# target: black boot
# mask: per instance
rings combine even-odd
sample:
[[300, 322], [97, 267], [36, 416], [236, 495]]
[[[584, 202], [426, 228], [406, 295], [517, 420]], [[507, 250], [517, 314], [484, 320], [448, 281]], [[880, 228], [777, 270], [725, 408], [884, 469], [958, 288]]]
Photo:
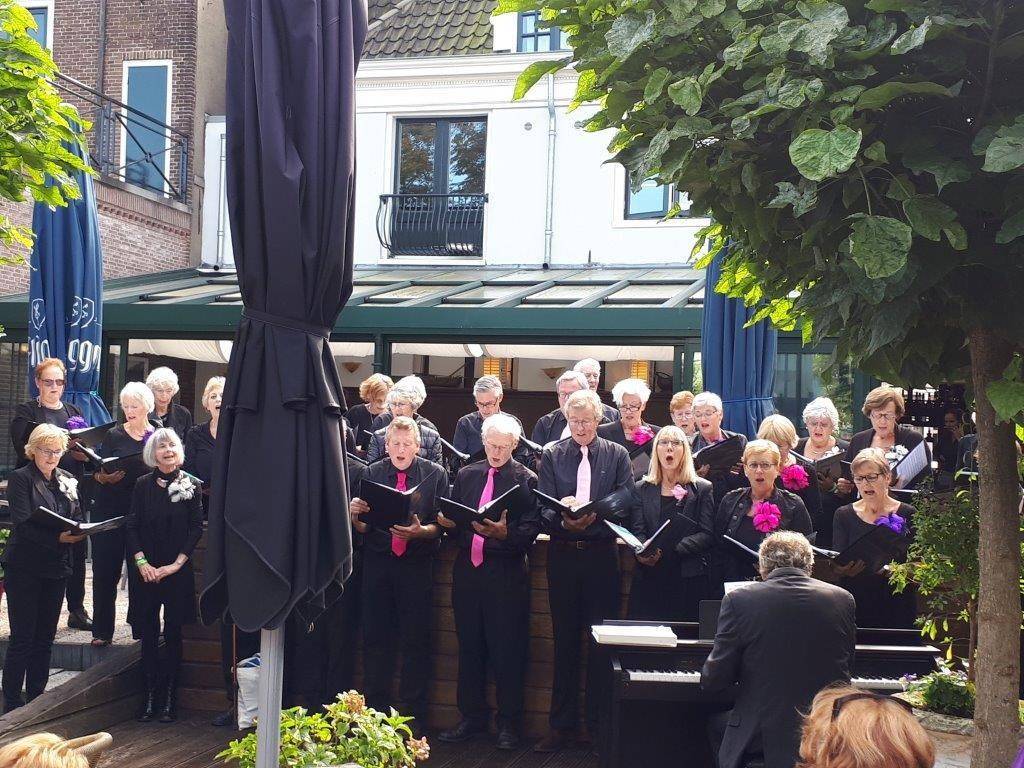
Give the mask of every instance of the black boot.
[[177, 715], [177, 680], [175, 674], [168, 675], [166, 690], [166, 696], [164, 704], [160, 712], [159, 722], [165, 723], [175, 722]]
[[143, 707], [137, 719], [140, 722], [150, 722], [156, 717], [156, 702], [157, 682], [155, 677], [146, 675]]

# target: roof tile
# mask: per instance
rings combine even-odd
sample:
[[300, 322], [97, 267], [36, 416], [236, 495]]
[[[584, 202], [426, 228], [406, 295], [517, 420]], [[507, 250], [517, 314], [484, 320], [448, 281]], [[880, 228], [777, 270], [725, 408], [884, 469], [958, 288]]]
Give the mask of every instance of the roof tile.
[[[372, 23], [364, 49], [364, 58], [387, 58], [421, 56], [486, 54], [493, 51], [493, 43], [490, 17], [497, 0], [370, 0], [371, 18], [379, 20]], [[381, 20], [380, 16], [387, 11], [392, 11]]]

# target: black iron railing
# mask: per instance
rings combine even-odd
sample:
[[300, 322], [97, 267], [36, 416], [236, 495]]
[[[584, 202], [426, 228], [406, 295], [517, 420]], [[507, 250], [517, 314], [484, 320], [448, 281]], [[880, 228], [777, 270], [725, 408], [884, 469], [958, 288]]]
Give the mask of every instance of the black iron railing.
[[90, 162], [102, 177], [116, 179], [171, 198], [182, 203], [188, 203], [190, 136], [120, 101], [113, 99], [66, 75], [57, 74], [54, 84], [79, 110], [83, 117], [92, 123], [93, 138], [90, 142]]
[[392, 256], [406, 255], [461, 257], [480, 257], [482, 253], [485, 204], [488, 198], [486, 194], [397, 194], [381, 195], [377, 218], [377, 228], [379, 240]]

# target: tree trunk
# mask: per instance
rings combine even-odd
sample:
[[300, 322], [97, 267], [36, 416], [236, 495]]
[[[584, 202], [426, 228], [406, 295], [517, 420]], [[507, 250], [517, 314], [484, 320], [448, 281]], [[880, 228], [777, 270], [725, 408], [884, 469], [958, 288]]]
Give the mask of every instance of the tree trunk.
[[975, 735], [972, 762], [974, 768], [989, 768], [1011, 765], [1017, 752], [1020, 724], [1018, 708], [1021, 601], [1019, 586], [1020, 558], [1020, 531], [1016, 452], [1012, 424], [999, 423], [986, 393], [989, 383], [1000, 378], [1012, 355], [1011, 346], [988, 329], [976, 328], [969, 333], [979, 449], [980, 523], [979, 551], [978, 648], [976, 666]]
[[978, 626], [977, 613], [977, 603], [975, 598], [969, 598], [967, 607], [968, 617], [969, 637], [967, 657], [968, 665], [968, 680], [973, 683], [976, 682], [976, 661], [977, 639]]

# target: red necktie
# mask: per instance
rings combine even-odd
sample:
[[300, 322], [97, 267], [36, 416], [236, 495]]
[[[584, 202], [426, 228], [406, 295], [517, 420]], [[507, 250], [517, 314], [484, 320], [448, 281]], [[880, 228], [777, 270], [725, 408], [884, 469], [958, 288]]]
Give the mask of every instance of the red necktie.
[[[392, 534], [391, 545], [392, 552], [396, 557], [400, 557], [404, 555], [407, 549], [408, 541]], [[397, 471], [396, 490], [404, 493], [407, 489], [407, 472]]]
[[[471, 549], [471, 561], [474, 567], [478, 567], [483, 564], [485, 538], [475, 533], [472, 538]], [[495, 474], [497, 470], [493, 467], [489, 467], [487, 480], [478, 503], [478, 509], [481, 508], [492, 500], [494, 495], [494, 482]]]

